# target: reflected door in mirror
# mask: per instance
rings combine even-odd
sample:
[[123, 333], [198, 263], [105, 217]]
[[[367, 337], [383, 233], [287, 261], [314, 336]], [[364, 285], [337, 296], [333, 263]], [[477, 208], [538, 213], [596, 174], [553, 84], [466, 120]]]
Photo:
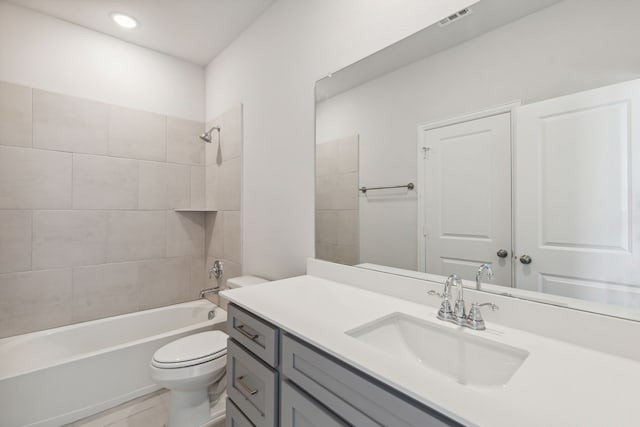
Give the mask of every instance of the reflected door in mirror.
[[479, 264], [490, 263], [495, 274], [494, 284], [511, 286], [512, 264], [509, 254], [511, 246], [511, 112], [424, 130], [423, 138], [424, 148], [420, 166], [424, 168], [424, 226], [424, 259], [421, 266], [425, 272], [444, 275], [455, 273], [465, 279], [474, 280]]

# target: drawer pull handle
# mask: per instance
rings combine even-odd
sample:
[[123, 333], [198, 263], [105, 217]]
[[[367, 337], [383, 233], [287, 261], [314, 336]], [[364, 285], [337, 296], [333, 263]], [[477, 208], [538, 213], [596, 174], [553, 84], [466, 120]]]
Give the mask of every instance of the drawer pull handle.
[[240, 376], [236, 378], [236, 382], [247, 392], [252, 396], [258, 393], [258, 391], [259, 390], [250, 388], [244, 381], [244, 376]]
[[237, 330], [252, 341], [256, 339], [259, 335], [258, 334], [254, 334], [249, 332], [245, 329], [245, 325], [240, 325], [235, 327], [236, 331]]

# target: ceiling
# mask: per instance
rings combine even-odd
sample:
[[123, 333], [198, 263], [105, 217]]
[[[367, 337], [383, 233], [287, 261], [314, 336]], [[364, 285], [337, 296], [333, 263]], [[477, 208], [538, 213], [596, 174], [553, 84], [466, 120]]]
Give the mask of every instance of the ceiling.
[[[276, 0], [9, 0], [11, 3], [43, 13], [138, 45], [165, 53], [201, 65], [206, 65], [272, 4]], [[137, 28], [127, 30], [116, 25], [109, 17], [110, 12], [119, 12], [127, 14], [135, 18], [139, 24]]]

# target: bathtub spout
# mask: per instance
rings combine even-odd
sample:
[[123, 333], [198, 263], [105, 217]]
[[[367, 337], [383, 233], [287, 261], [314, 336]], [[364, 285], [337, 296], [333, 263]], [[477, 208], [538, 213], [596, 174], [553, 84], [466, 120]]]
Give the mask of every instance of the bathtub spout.
[[219, 286], [217, 286], [217, 287], [205, 289], [201, 291], [200, 290], [199, 297], [201, 298], [205, 298], [208, 294], [212, 294], [212, 293], [216, 294], [220, 292], [223, 289]]

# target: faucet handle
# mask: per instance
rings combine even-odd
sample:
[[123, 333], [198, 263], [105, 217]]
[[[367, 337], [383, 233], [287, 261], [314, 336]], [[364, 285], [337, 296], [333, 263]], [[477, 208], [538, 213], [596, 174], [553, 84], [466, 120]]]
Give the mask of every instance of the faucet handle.
[[499, 309], [498, 305], [488, 302], [490, 303], [481, 303], [483, 304], [474, 303], [472, 304], [467, 317], [466, 321], [466, 325], [472, 329], [477, 330], [482, 330], [486, 329], [484, 320], [479, 307], [488, 306], [494, 311]]

